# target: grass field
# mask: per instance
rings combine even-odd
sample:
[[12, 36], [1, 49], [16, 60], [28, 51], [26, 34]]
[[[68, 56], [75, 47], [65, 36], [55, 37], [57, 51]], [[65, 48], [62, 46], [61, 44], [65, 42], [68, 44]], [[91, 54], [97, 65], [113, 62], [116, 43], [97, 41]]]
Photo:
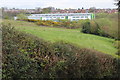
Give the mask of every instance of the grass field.
[[63, 41], [73, 43], [73, 44], [81, 47], [94, 49], [98, 51], [102, 52], [115, 56], [115, 54], [117, 50], [118, 49], [114, 48], [113, 42], [114, 44], [114, 39], [111, 39], [107, 38], [94, 35], [81, 33], [80, 30], [74, 29], [68, 29], [58, 28], [46, 27], [42, 27], [38, 26], [33, 23], [26, 22], [22, 21], [14, 21], [6, 20], [3, 22], [8, 23], [10, 23], [15, 26], [15, 28], [19, 30], [24, 31], [31, 34], [41, 38], [47, 41], [53, 42], [53, 43], [57, 41]]

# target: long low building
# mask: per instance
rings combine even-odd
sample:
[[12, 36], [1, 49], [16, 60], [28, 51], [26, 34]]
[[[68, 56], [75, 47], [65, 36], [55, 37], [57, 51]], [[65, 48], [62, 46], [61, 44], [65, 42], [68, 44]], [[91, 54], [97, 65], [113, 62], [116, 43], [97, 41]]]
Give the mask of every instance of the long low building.
[[58, 14], [30, 14], [32, 15], [28, 16], [28, 19], [43, 20], [51, 20], [64, 19], [68, 19], [72, 21], [83, 19], [90, 19], [90, 20], [95, 18], [95, 15], [92, 13], [62, 13]]

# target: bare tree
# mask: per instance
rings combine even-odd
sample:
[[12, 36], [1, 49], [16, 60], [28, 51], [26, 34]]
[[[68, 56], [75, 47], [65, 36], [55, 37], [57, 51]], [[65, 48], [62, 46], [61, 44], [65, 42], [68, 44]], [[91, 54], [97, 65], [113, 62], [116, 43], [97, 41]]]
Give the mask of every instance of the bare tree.
[[114, 0], [116, 1], [115, 5], [118, 6], [118, 10], [120, 13], [120, 0]]

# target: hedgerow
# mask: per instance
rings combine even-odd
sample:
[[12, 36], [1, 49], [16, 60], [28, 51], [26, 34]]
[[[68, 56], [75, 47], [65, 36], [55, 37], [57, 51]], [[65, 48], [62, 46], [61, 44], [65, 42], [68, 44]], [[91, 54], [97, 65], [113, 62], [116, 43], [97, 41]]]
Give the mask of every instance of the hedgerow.
[[117, 53], [116, 54], [120, 56], [120, 41], [115, 41], [114, 46], [116, 46], [114, 47], [118, 49]]
[[4, 25], [2, 26], [3, 34], [3, 46], [2, 44], [3, 50], [2, 67], [3, 79], [12, 79], [10, 80], [17, 79], [36, 79], [49, 78], [53, 79], [58, 78], [67, 78], [65, 79], [74, 78], [84, 79], [93, 78], [116, 78], [118, 77], [117, 73], [119, 73], [118, 70], [117, 72], [119, 64], [118, 63], [119, 59], [117, 59], [109, 55], [93, 50], [84, 48], [80, 48], [74, 45], [69, 43], [61, 42], [51, 43], [38, 38], [29, 34], [18, 31], [15, 29], [9, 24], [10, 25]]
[[[80, 27], [79, 22], [75, 21], [65, 20], [58, 19], [58, 21], [57, 22], [50, 20], [41, 20], [27, 19], [23, 19], [22, 21], [35, 22], [37, 25], [44, 26], [59, 27], [72, 28], [70, 29], [74, 28], [72, 29], [79, 28]], [[82, 22], [81, 20], [80, 22]], [[76, 26], [75, 27], [75, 25], [76, 25]]]

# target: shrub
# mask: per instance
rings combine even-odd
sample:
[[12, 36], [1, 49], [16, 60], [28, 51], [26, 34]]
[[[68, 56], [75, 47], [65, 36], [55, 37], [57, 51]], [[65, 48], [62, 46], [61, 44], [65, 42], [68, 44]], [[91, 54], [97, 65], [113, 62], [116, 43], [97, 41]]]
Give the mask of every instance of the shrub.
[[82, 32], [85, 33], [90, 33], [90, 21], [86, 21], [82, 27]]
[[49, 42], [43, 41], [43, 40], [28, 34], [23, 33], [15, 30], [11, 25], [3, 25], [2, 28], [3, 32], [2, 36], [3, 34], [3, 75], [4, 77], [2, 78], [8, 78], [12, 79], [21, 78], [41, 78], [46, 76], [45, 72], [44, 70], [48, 68], [49, 70], [49, 67], [53, 58], [53, 53], [54, 53], [53, 49], [51, 49]]
[[99, 52], [89, 49], [81, 49], [69, 43], [59, 42], [54, 44], [55, 48], [55, 53], [58, 57], [59, 61], [57, 61], [57, 63], [54, 67], [54, 71], [53, 71], [57, 78], [67, 78], [65, 77], [70, 78], [83, 78], [81, 79], [86, 78], [84, 79], [89, 78], [104, 78], [108, 77], [106, 78], [112, 77], [115, 69], [113, 63], [114, 58], [113, 57], [103, 53]]
[[115, 41], [114, 46], [116, 47], [114, 48], [120, 49], [120, 41]]
[[68, 77], [73, 78], [83, 78], [81, 79], [86, 78], [98, 78], [99, 69], [98, 66], [99, 66], [97, 62], [98, 62], [96, 55], [91, 53], [92, 52], [86, 49], [80, 49], [82, 50], [78, 50], [76, 55], [75, 56], [71, 56], [68, 60], [67, 62], [68, 68], [68, 72], [70, 76]]
[[82, 32], [85, 33], [93, 34], [105, 37], [113, 38], [117, 39], [117, 35], [118, 35], [116, 30], [112, 30], [111, 28], [111, 24], [109, 20], [103, 19], [98, 19], [100, 20], [92, 21], [94, 20], [84, 22], [82, 26]]
[[90, 24], [90, 33], [92, 34], [99, 35], [99, 30], [100, 30], [99, 26], [95, 21], [91, 21]]
[[97, 19], [108, 17], [109, 14], [107, 13], [97, 13], [95, 17]]
[[[95, 21], [91, 21], [93, 20], [86, 22], [84, 22], [82, 26], [82, 32], [87, 33], [95, 34], [96, 36], [96, 34], [100, 36], [111, 38], [113, 38], [117, 40], [119, 40], [120, 38], [120, 36], [117, 34], [119, 33], [118, 26], [118, 21], [119, 23], [118, 18], [118, 14], [117, 13], [111, 14], [104, 13], [100, 13], [95, 15], [97, 16], [96, 17]], [[90, 21], [90, 25], [87, 25], [89, 23]], [[90, 26], [91, 28], [88, 27]], [[86, 29], [85, 28], [86, 25]]]
[[79, 28], [80, 27], [79, 23], [80, 24], [79, 22], [67, 20], [63, 20], [59, 19], [57, 21], [59, 22], [57, 22], [50, 20], [41, 20], [27, 19], [23, 19], [23, 21], [34, 22], [38, 25], [42, 26], [46, 26], [59, 27], [71, 28], [72, 29]]
[[115, 53], [120, 56], [120, 41], [115, 41], [114, 45], [116, 49], [117, 47], [118, 51]]
[[117, 50], [116, 55], [119, 55], [120, 57], [120, 49], [118, 49], [118, 52]]
[[19, 79], [17, 78], [22, 79], [27, 79], [36, 78], [37, 77], [36, 72], [37, 74], [37, 67], [38, 67], [36, 62], [24, 54], [9, 54], [5, 56], [3, 56], [7, 59], [2, 63], [5, 63], [1, 66], [3, 67], [3, 72], [2, 70], [3, 74], [3, 79], [9, 79], [13, 80], [14, 79]]
[[[119, 39], [118, 33], [119, 31], [118, 31], [118, 14], [117, 13], [114, 13], [114, 14], [106, 14], [105, 12], [103, 17], [102, 17], [102, 14], [98, 14], [96, 15], [96, 21], [100, 28], [100, 34], [101, 36], [110, 37], [110, 38]], [[106, 17], [105, 15], [107, 15]], [[99, 16], [97, 17], [97, 16]], [[104, 16], [105, 16], [105, 17]], [[98, 18], [99, 17], [99, 18]]]
[[114, 64], [112, 65], [115, 65], [114, 69], [115, 67], [115, 72], [113, 76], [114, 78], [118, 78], [119, 80], [120, 76], [120, 58], [115, 58], [114, 60]]
[[4, 79], [29, 78], [33, 79], [40, 78], [67, 78], [65, 79], [74, 78], [107, 78], [116, 76], [118, 72], [116, 72], [114, 71], [118, 69], [116, 67], [118, 60], [113, 58], [113, 57], [108, 55], [94, 50], [88, 49], [80, 48], [75, 45], [69, 43], [61, 42], [57, 42], [53, 44], [49, 42], [47, 42], [43, 40], [33, 36], [29, 34], [24, 33], [16, 30], [9, 24], [10, 25], [3, 25], [2, 29], [3, 31], [3, 54], [2, 63], [3, 67], [2, 69], [3, 77]]
[[14, 32], [14, 28], [10, 26], [12, 25], [9, 24], [8, 26], [10, 27], [7, 27], [7, 25], [3, 25], [2, 30], [3, 30], [2, 35], [3, 39], [2, 37], [3, 44], [2, 42], [3, 46], [2, 44], [3, 53], [5, 53], [2, 55], [7, 54], [11, 54], [12, 53], [13, 54], [17, 52], [18, 52], [18, 46], [15, 42], [14, 44], [14, 40], [12, 38], [16, 36], [14, 35], [11, 36], [11, 34], [16, 34], [16, 32]]
[[17, 15], [17, 19], [21, 20], [26, 19], [27, 19], [27, 16], [24, 14], [22, 13]]
[[87, 33], [94, 34], [98, 35], [99, 33], [99, 28], [98, 24], [94, 21], [92, 21], [86, 20], [84, 24], [83, 22], [82, 28], [82, 32]]
[[62, 59], [66, 58], [67, 57], [73, 56], [75, 54], [72, 52], [76, 51], [77, 47], [73, 46], [73, 44], [70, 44], [69, 42], [69, 44], [62, 41], [61, 42], [57, 42], [53, 44], [53, 45], [55, 49], [55, 55]]
[[116, 64], [118, 63], [114, 63], [114, 59], [116, 59], [110, 55], [105, 54], [97, 53], [98, 61], [100, 67], [99, 68], [99, 77], [102, 78], [109, 78], [107, 79], [112, 78], [113, 78], [114, 74], [115, 76], [114, 72], [115, 74], [115, 68], [116, 70], [115, 65]]

